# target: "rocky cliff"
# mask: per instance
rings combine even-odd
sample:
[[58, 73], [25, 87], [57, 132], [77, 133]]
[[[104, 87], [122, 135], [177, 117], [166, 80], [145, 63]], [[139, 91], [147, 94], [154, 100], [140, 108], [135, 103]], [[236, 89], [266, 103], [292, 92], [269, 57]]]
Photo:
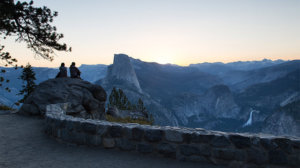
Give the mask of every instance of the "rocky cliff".
[[217, 118], [236, 118], [237, 120], [240, 110], [239, 106], [234, 102], [233, 96], [229, 88], [225, 85], [218, 85], [211, 88], [207, 91], [203, 97], [202, 105], [208, 110], [210, 114]]
[[300, 136], [300, 93], [295, 96], [294, 95], [292, 100], [282, 102], [282, 106], [279, 108], [273, 113], [268, 117], [266, 119], [263, 126], [262, 132], [277, 135]]
[[178, 118], [181, 118], [180, 123], [183, 125], [194, 127], [197, 125], [197, 127], [203, 127], [209, 129], [215, 129], [218, 124], [222, 124], [222, 120], [226, 120], [230, 119], [235, 120], [240, 120], [240, 108], [235, 102], [232, 94], [228, 87], [224, 85], [217, 85], [208, 90], [204, 94], [200, 95], [190, 93], [186, 93], [174, 98], [172, 104], [172, 110]]
[[142, 93], [142, 89], [141, 88], [135, 72], [128, 56], [124, 54], [115, 54], [114, 56], [114, 60], [113, 64], [108, 67], [107, 73], [106, 77], [99, 82], [97, 83], [101, 83], [105, 88], [110, 88], [110, 90], [112, 86], [111, 84], [117, 85], [121, 85], [125, 86], [129, 89]]

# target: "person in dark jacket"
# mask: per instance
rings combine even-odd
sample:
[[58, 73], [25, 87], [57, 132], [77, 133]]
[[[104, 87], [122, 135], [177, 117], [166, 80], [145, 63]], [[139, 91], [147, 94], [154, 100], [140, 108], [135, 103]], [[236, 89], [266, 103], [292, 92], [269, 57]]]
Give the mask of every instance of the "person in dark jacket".
[[61, 65], [59, 69], [60, 70], [56, 77], [56, 78], [67, 77], [67, 68], [66, 68], [64, 63], [61, 63]]
[[71, 78], [77, 78], [81, 79], [80, 76], [81, 72], [79, 70], [75, 65], [75, 61], [74, 63], [73, 61], [70, 67], [70, 72]]

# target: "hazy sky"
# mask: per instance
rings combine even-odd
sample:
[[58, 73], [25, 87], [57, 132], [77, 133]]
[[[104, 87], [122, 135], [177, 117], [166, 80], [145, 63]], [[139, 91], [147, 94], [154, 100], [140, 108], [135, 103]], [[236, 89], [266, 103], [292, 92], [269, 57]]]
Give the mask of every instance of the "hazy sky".
[[66, 37], [62, 40], [73, 48], [72, 53], [56, 52], [57, 56], [53, 62], [49, 62], [42, 59], [35, 58], [34, 53], [27, 49], [24, 44], [17, 44], [10, 40], [1, 41], [12, 54], [19, 59], [20, 64], [24, 64], [29, 61], [33, 66], [41, 66], [58, 67], [61, 61], [70, 64], [73, 60], [78, 64], [112, 64], [114, 53], [125, 53], [132, 57], [146, 61], [184, 65], [203, 62], [230, 62], [240, 60], [260, 60], [264, 58], [273, 59], [300, 59], [300, 0], [84, 0], [36, 0], [35, 5], [39, 6], [44, 5], [60, 13], [54, 23], [57, 27]]

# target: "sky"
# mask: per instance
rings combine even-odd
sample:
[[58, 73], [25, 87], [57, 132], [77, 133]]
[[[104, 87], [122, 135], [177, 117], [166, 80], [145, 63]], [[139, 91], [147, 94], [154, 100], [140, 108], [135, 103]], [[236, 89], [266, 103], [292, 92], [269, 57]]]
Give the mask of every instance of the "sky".
[[113, 64], [113, 54], [124, 53], [134, 58], [149, 62], [170, 63], [184, 66], [195, 63], [208, 62], [226, 62], [260, 60], [265, 58], [274, 60], [279, 59], [289, 60], [300, 59], [300, 0], [84, 0], [65, 0], [61, 1], [55, 0], [35, 0], [35, 6], [46, 6], [59, 13], [53, 24], [58, 27], [58, 32], [64, 33], [65, 38], [60, 41], [72, 46], [72, 52], [56, 52], [55, 60], [50, 62], [38, 57], [22, 43], [15, 43], [13, 38], [8, 39], [1, 42], [11, 54], [19, 60], [19, 64], [29, 63], [34, 66], [47, 67], [58, 67], [62, 61], [68, 64], [75, 61], [78, 66], [82, 64]]

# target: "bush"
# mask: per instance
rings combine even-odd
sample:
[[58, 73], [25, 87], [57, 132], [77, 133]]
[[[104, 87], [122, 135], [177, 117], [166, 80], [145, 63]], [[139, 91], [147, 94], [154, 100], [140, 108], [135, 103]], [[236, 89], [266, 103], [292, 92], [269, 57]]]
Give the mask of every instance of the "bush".
[[[23, 98], [20, 100], [19, 101], [20, 103], [24, 103], [25, 99], [33, 92], [36, 86], [36, 85], [34, 81], [36, 80], [35, 75], [35, 71], [34, 73], [33, 69], [29, 63], [24, 68], [20, 77], [21, 80], [22, 78], [23, 83], [22, 87], [23, 89], [16, 95], [23, 95]], [[26, 85], [24, 84], [25, 82], [26, 84]]]

